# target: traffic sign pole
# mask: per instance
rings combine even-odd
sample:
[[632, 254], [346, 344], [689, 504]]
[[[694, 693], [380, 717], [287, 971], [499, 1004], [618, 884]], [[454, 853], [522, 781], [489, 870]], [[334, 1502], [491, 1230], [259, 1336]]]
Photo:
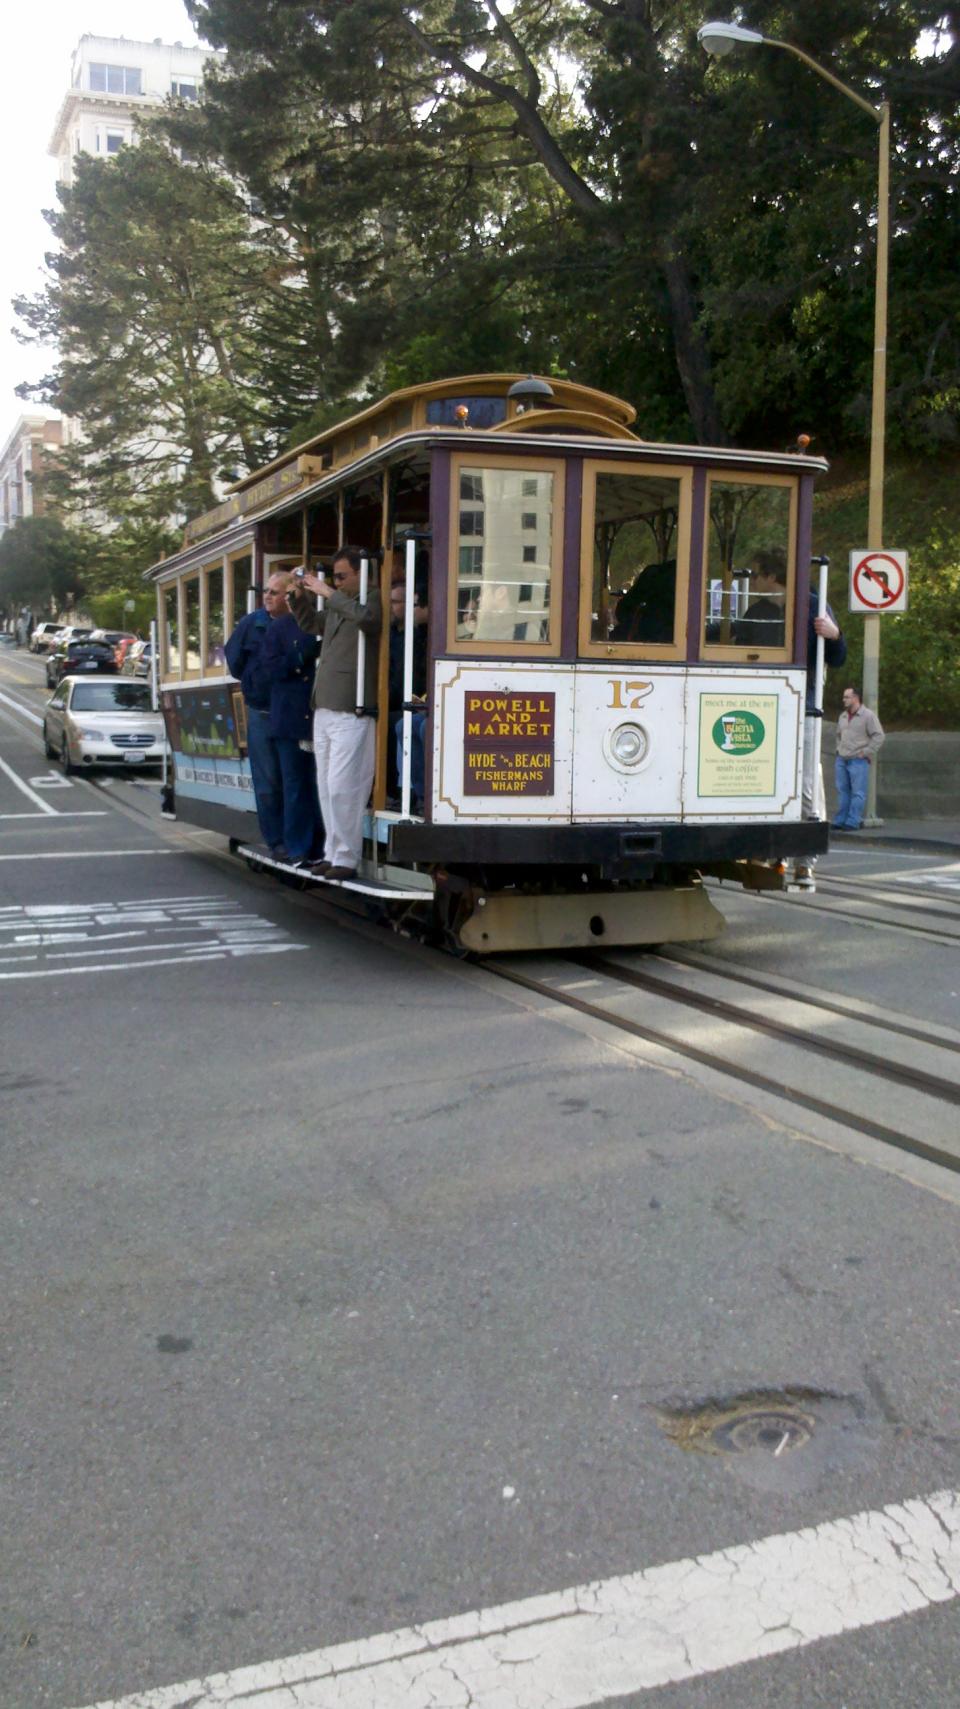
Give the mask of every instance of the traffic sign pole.
[[[889, 232], [889, 205], [890, 107], [885, 100], [877, 110], [879, 125], [876, 265], [868, 523], [868, 545], [875, 552], [883, 549], [887, 317]], [[862, 692], [863, 702], [879, 715], [880, 614], [865, 615]], [[875, 755], [869, 768], [867, 796], [864, 823], [874, 825], [881, 823], [877, 814], [877, 777], [879, 756]]]

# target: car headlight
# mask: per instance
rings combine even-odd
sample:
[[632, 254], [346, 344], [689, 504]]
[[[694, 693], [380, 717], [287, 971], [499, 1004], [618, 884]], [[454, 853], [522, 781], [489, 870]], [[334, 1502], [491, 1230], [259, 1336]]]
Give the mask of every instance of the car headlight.
[[107, 741], [106, 736], [98, 730], [76, 726], [75, 733], [82, 739], [94, 741]]
[[619, 764], [626, 767], [640, 764], [648, 752], [648, 740], [645, 730], [637, 723], [624, 723], [616, 728], [610, 738], [610, 752]]

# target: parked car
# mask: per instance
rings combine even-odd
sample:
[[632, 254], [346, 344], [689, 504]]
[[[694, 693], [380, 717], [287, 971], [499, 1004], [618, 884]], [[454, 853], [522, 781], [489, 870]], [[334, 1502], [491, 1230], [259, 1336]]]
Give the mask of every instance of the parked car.
[[84, 638], [65, 643], [48, 656], [45, 667], [47, 687], [53, 689], [65, 675], [81, 674], [115, 673], [114, 649], [108, 644]]
[[88, 637], [92, 632], [92, 625], [66, 625], [58, 628], [47, 644], [47, 650], [51, 651], [55, 648], [65, 644], [72, 640], [78, 640]]
[[130, 648], [143, 638], [138, 635], [132, 633], [123, 636], [117, 643], [115, 647], [115, 657], [118, 672], [122, 670], [123, 663]]
[[133, 632], [114, 629], [96, 628], [91, 631], [90, 639], [104, 642], [112, 647], [116, 656], [117, 648], [126, 643], [127, 645], [137, 638]]
[[29, 643], [29, 650], [35, 653], [39, 653], [46, 650], [52, 643], [54, 638], [59, 632], [62, 626], [58, 622], [46, 621], [36, 626], [32, 632]]
[[152, 644], [148, 641], [135, 641], [125, 653], [120, 674], [146, 678], [150, 676], [152, 664]]
[[57, 758], [66, 774], [96, 765], [139, 765], [161, 762], [164, 737], [162, 715], [151, 710], [150, 685], [114, 675], [93, 680], [65, 676], [46, 705], [43, 721], [43, 744], [48, 757]]

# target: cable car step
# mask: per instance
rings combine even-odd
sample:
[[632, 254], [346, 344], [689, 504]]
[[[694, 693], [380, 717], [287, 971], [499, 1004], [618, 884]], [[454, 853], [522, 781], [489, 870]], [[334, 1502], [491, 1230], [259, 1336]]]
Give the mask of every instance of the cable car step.
[[344, 890], [393, 901], [410, 901], [431, 902], [434, 891], [433, 881], [425, 874], [411, 874], [403, 869], [392, 867], [375, 869], [370, 862], [361, 862], [356, 879], [330, 881], [318, 873], [311, 872], [288, 861], [277, 859], [259, 846], [240, 844], [236, 850], [238, 855], [257, 866], [290, 875], [307, 884], [319, 886], [327, 890]]

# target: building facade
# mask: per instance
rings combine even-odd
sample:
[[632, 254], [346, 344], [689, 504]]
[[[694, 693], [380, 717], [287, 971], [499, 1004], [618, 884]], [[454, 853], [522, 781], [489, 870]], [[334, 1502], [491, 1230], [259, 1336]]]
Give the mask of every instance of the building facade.
[[0, 536], [22, 519], [43, 514], [43, 500], [33, 487], [34, 477], [41, 475], [62, 441], [63, 424], [60, 419], [32, 415], [20, 417], [0, 452]]
[[158, 38], [151, 42], [86, 34], [81, 37], [73, 56], [70, 88], [61, 104], [48, 151], [58, 162], [58, 181], [69, 186], [73, 181], [74, 161], [81, 152], [105, 159], [135, 139], [139, 115], [163, 104], [169, 97], [195, 101], [200, 91], [204, 64], [213, 56], [211, 49], [179, 43], [165, 44]]

